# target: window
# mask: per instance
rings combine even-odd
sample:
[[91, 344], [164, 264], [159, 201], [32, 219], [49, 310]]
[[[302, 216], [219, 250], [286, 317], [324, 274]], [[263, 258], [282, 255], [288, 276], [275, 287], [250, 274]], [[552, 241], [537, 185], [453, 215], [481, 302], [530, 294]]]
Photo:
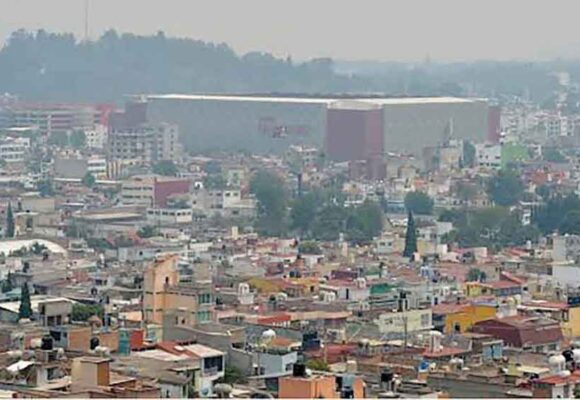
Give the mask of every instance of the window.
[[223, 369], [223, 357], [221, 356], [216, 356], [214, 357], [209, 357], [204, 359], [203, 361], [204, 367], [204, 371], [212, 371], [221, 372]]
[[209, 293], [203, 293], [198, 296], [198, 300], [200, 304], [207, 304], [211, 303], [211, 294]]
[[210, 321], [210, 317], [211, 315], [209, 311], [201, 311], [197, 312], [197, 322], [206, 322]]

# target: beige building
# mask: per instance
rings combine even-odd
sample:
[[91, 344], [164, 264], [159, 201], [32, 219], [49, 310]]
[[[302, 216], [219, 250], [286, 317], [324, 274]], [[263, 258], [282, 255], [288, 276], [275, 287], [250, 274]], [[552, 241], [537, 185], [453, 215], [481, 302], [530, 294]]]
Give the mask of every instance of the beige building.
[[432, 328], [432, 309], [413, 309], [409, 310], [394, 312], [389, 312], [381, 314], [374, 322], [378, 326], [380, 333], [384, 335], [388, 338], [403, 338], [405, 334], [409, 334], [430, 331]]
[[214, 308], [214, 301], [213, 288], [210, 281], [181, 282], [177, 267], [179, 256], [171, 256], [156, 262], [146, 270], [144, 277], [144, 294], [143, 301], [145, 322], [151, 323], [162, 324], [164, 313], [172, 312], [175, 316], [178, 325], [193, 325], [213, 320]]

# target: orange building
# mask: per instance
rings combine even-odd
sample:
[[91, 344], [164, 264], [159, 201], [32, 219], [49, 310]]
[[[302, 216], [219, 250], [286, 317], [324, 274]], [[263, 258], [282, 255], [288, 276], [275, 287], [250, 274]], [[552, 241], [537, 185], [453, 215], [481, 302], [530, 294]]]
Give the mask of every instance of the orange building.
[[[292, 376], [283, 377], [279, 379], [278, 398], [300, 398], [304, 399], [309, 398], [365, 398], [365, 385], [362, 378], [352, 375], [344, 375], [340, 376], [328, 375], [307, 375], [303, 364], [295, 364]], [[345, 393], [350, 391], [350, 396]]]

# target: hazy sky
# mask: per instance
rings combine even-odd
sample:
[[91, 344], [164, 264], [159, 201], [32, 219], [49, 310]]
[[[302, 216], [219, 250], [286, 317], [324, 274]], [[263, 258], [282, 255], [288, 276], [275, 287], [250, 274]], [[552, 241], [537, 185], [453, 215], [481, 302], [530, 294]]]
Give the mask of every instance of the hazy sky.
[[[423, 60], [427, 55], [433, 60], [454, 60], [491, 59], [574, 57], [580, 54], [580, 0], [302, 0], [88, 0], [90, 4], [90, 37], [98, 37], [105, 29], [114, 28], [120, 31], [147, 34], [162, 30], [168, 35], [190, 37], [207, 41], [226, 42], [239, 52], [255, 50], [268, 51], [280, 56], [291, 55], [297, 59], [325, 56], [344, 59], [405, 60]], [[73, 32], [81, 36], [84, 31], [84, 0], [0, 0], [0, 37], [7, 38], [11, 31], [21, 28]]]

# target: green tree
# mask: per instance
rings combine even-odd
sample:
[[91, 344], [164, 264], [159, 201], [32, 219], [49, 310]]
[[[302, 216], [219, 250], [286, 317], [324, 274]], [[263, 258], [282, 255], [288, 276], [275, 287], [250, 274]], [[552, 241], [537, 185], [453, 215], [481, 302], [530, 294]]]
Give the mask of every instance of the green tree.
[[256, 197], [258, 204], [258, 217], [256, 223], [257, 230], [266, 236], [281, 236], [286, 232], [287, 218], [287, 200], [286, 191], [283, 183], [279, 177], [270, 172], [262, 170], [256, 173], [252, 178], [250, 184], [250, 190]]
[[562, 234], [580, 234], [580, 210], [573, 210], [566, 213], [562, 221], [559, 226], [559, 232]]
[[309, 234], [312, 228], [318, 209], [318, 200], [313, 193], [308, 193], [303, 196], [296, 199], [292, 202], [290, 213], [290, 228], [293, 230], [298, 232], [301, 236]]
[[207, 189], [223, 189], [227, 187], [227, 183], [225, 179], [221, 172], [219, 173], [215, 173], [206, 175], [204, 179], [204, 187]]
[[566, 163], [567, 161], [566, 157], [557, 149], [555, 148], [546, 148], [543, 152], [542, 156], [544, 160], [548, 162], [559, 163]]
[[467, 282], [474, 282], [479, 281], [484, 282], [486, 279], [486, 273], [477, 268], [470, 268], [466, 277]]
[[432, 214], [434, 202], [426, 193], [419, 191], [414, 191], [407, 193], [404, 200], [406, 209], [411, 212], [415, 214], [425, 215]]
[[302, 254], [322, 254], [322, 252], [319, 246], [316, 242], [312, 241], [304, 241], [306, 242], [301, 242], [298, 247], [298, 252]]
[[247, 382], [246, 376], [244, 375], [243, 371], [237, 368], [230, 365], [226, 365], [224, 372], [224, 377], [220, 381], [220, 383], [235, 384], [243, 384]]
[[176, 176], [179, 172], [177, 167], [172, 160], [164, 160], [157, 163], [153, 166], [153, 173], [160, 175], [167, 176]]
[[538, 186], [535, 190], [536, 194], [540, 196], [544, 201], [547, 201], [551, 196], [551, 189], [549, 185], [545, 184]]
[[412, 257], [417, 251], [417, 234], [414, 220], [413, 215], [409, 210], [408, 215], [406, 233], [405, 241], [405, 245], [403, 255], [405, 257]]
[[8, 238], [14, 238], [15, 234], [15, 224], [14, 217], [11, 205], [9, 202], [7, 210], [6, 223], [6, 232], [5, 237]]
[[103, 319], [104, 315], [104, 310], [102, 306], [94, 304], [75, 303], [72, 308], [71, 319], [74, 321], [82, 322], [86, 322], [89, 318], [95, 315], [102, 319]]
[[476, 150], [473, 144], [468, 141], [464, 141], [463, 144], [463, 153], [462, 162], [463, 166], [471, 168], [475, 165], [475, 160]]
[[82, 184], [87, 187], [90, 188], [94, 187], [96, 180], [94, 176], [89, 172], [87, 172], [83, 177], [81, 181]]
[[22, 285], [21, 291], [19, 311], [19, 319], [27, 319], [31, 317], [33, 312], [31, 305], [30, 295], [28, 286], [27, 282]]
[[580, 211], [580, 200], [574, 193], [567, 196], [550, 196], [550, 197], [544, 206], [535, 208], [532, 213], [532, 221], [539, 229], [544, 234], [548, 234], [552, 233], [557, 229], [561, 231], [563, 229], [571, 232], [575, 230], [573, 220], [566, 223], [565, 220], [569, 217], [575, 218], [574, 214], [569, 214], [575, 211]]
[[64, 132], [52, 132], [49, 137], [48, 139], [48, 143], [52, 145], [55, 145], [59, 147], [64, 147], [68, 145], [69, 144], [69, 140], [67, 134]]
[[40, 180], [37, 184], [37, 189], [41, 196], [44, 197], [50, 197], [54, 195], [54, 191], [52, 183], [52, 181], [47, 179], [43, 179], [45, 180]]
[[312, 234], [314, 239], [326, 241], [333, 241], [339, 239], [340, 233], [344, 233], [346, 228], [346, 221], [348, 214], [344, 208], [344, 207], [333, 204], [330, 204], [323, 207], [317, 214], [312, 227]]
[[148, 225], [146, 225], [142, 227], [137, 231], [137, 235], [141, 238], [150, 238], [155, 236], [158, 235], [158, 231], [155, 227]]
[[2, 282], [0, 286], [0, 289], [2, 293], [6, 293], [12, 291], [13, 289], [12, 278], [12, 274], [9, 272], [6, 277]]
[[48, 250], [47, 246], [43, 244], [38, 242], [34, 242], [30, 248], [30, 251], [35, 255], [40, 255], [48, 251]]
[[71, 146], [78, 149], [83, 148], [86, 144], [86, 135], [84, 131], [80, 130], [74, 130], [70, 135], [68, 139], [70, 146]]
[[306, 367], [312, 370], [317, 371], [323, 371], [327, 372], [331, 370], [328, 364], [322, 359], [317, 359], [319, 358], [315, 359], [310, 359], [306, 361]]
[[524, 190], [524, 186], [516, 171], [510, 169], [510, 170], [501, 171], [488, 182], [488, 194], [494, 203], [501, 206], [511, 206], [517, 203], [522, 198]]
[[369, 242], [381, 234], [383, 226], [383, 214], [381, 208], [377, 203], [370, 201], [365, 201], [363, 204], [355, 208], [350, 214], [346, 222], [346, 230], [349, 240], [359, 243], [367, 243]]
[[467, 202], [472, 200], [476, 197], [478, 193], [478, 189], [476, 185], [471, 183], [468, 183], [460, 182], [457, 186], [456, 190], [458, 198], [464, 202]]

